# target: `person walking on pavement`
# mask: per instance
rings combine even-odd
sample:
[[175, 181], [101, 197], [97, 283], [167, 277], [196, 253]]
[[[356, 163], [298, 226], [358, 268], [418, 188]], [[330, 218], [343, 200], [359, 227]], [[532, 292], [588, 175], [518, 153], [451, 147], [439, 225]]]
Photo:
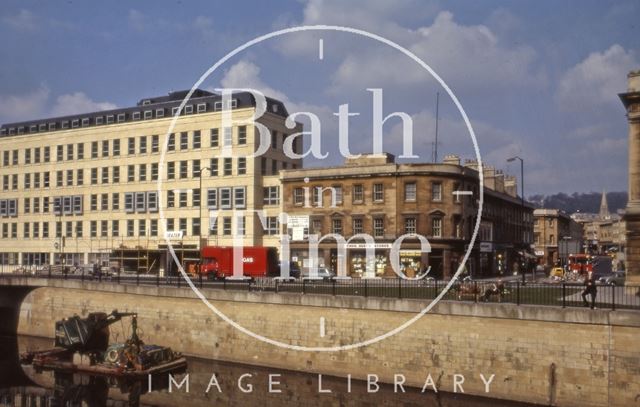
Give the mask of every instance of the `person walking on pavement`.
[[597, 290], [596, 281], [594, 276], [593, 271], [589, 271], [585, 278], [585, 288], [582, 293], [582, 297], [585, 307], [589, 306], [586, 297], [589, 294], [591, 297], [591, 309], [595, 309], [595, 301], [597, 294]]

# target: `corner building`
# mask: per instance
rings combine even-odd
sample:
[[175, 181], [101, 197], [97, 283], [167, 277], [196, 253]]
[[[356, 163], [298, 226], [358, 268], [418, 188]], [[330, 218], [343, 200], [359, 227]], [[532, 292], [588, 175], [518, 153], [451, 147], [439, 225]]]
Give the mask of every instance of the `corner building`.
[[[478, 213], [479, 176], [477, 163], [473, 160], [461, 165], [458, 156], [447, 156], [443, 163], [397, 164], [392, 154], [382, 154], [350, 159], [343, 166], [282, 171], [283, 209], [303, 230], [297, 232], [289, 225], [291, 259], [304, 268], [309, 266], [309, 235], [339, 234], [347, 240], [346, 253], [346, 274], [352, 277], [382, 277], [395, 276], [390, 263], [389, 253], [394, 240], [405, 234], [420, 234], [428, 239], [432, 249], [431, 253], [421, 253], [418, 238], [408, 238], [403, 241], [400, 252], [400, 267], [410, 278], [430, 265], [432, 277], [447, 278], [455, 273], [464, 256], [473, 233]], [[515, 180], [490, 167], [485, 167], [484, 207], [478, 236], [466, 266], [469, 274], [475, 277], [502, 275], [512, 270], [513, 263], [520, 264], [531, 257], [533, 207], [515, 196]], [[335, 240], [327, 238], [319, 243], [319, 264], [336, 271], [339, 253]], [[352, 236], [363, 233], [372, 236], [375, 242], [375, 264], [366, 264], [366, 244], [363, 239], [349, 240]], [[470, 195], [454, 194], [466, 190]]]
[[[203, 244], [233, 245], [233, 235], [241, 235], [244, 245], [278, 246], [278, 217], [281, 202], [278, 172], [283, 169], [299, 168], [302, 161], [288, 158], [283, 152], [283, 142], [288, 135], [301, 131], [301, 124], [290, 130], [284, 125], [288, 112], [281, 102], [267, 98], [267, 111], [257, 120], [270, 130], [270, 144], [266, 153], [259, 157], [248, 157], [258, 149], [260, 138], [251, 118], [256, 115], [256, 101], [250, 93], [236, 93], [225, 107], [221, 96], [202, 90], [196, 90], [180, 114], [172, 134], [167, 135], [171, 120], [188, 91], [172, 92], [166, 96], [141, 99], [134, 107], [3, 125], [0, 129], [0, 179], [2, 183], [0, 203], [0, 263], [5, 265], [76, 264], [104, 263], [123, 264], [124, 269], [142, 272], [171, 272], [174, 268], [167, 254], [166, 231], [170, 236], [178, 257], [187, 266], [197, 263], [200, 236]], [[222, 110], [230, 110], [234, 126], [222, 128]], [[266, 218], [264, 226], [256, 214], [250, 210], [264, 210]], [[303, 140], [293, 140], [294, 151], [301, 151]], [[245, 216], [234, 221], [234, 211], [246, 211]], [[160, 219], [159, 208], [162, 203], [166, 223]], [[222, 154], [225, 146], [231, 146], [231, 154]], [[217, 221], [210, 217], [210, 211], [217, 211]], [[166, 154], [161, 164], [161, 153], [166, 143]], [[161, 189], [156, 188], [158, 179], [162, 181]]]

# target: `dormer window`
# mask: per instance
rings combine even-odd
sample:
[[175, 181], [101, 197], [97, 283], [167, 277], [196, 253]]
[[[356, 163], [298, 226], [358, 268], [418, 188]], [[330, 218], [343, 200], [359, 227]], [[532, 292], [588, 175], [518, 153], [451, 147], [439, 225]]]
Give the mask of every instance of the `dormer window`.
[[46, 124], [42, 123], [44, 124], [40, 124], [39, 127], [39, 131], [46, 131], [47, 129], [47, 128]]
[[72, 128], [76, 128], [79, 127], [79, 121], [80, 120], [76, 119], [72, 121]]
[[55, 130], [56, 128], [56, 123], [49, 123], [48, 126], [49, 131]]
[[174, 116], [178, 113], [179, 109], [179, 107], [173, 107], [172, 110], [172, 116]]
[[[35, 125], [31, 125], [29, 129], [29, 130], [31, 133], [35, 133], [37, 130], [37, 126]], [[23, 133], [23, 127], [21, 127], [18, 129], [18, 133], [21, 134]]]
[[278, 111], [279, 105], [275, 103], [272, 105], [272, 109], [273, 113], [277, 113]]
[[103, 117], [101, 116], [95, 118], [95, 124], [98, 125], [102, 125], [103, 123]]
[[216, 101], [214, 104], [214, 110], [217, 111], [222, 110], [222, 101]]
[[14, 135], [15, 133], [15, 128], [10, 128], [9, 131], [9, 135]]
[[232, 99], [229, 103], [229, 108], [232, 109], [236, 108], [237, 106], [237, 101], [236, 99]]
[[197, 113], [204, 113], [206, 111], [206, 107], [207, 107], [206, 103], [202, 103], [197, 105]]
[[143, 100], [142, 104], [143, 106], [150, 105], [151, 103], [151, 101], [149, 100]]
[[140, 120], [140, 112], [133, 112], [132, 116], [132, 120]]
[[185, 114], [192, 114], [193, 112], [193, 105], [186, 105], [185, 108]]
[[111, 124], [114, 123], [114, 115], [108, 115], [106, 118], [106, 122], [107, 124]]
[[85, 127], [89, 125], [89, 118], [83, 118], [82, 121], [82, 127]]
[[0, 135], [6, 135], [7, 133], [7, 129], [1, 129], [0, 131]]
[[69, 128], [69, 122], [67, 121], [62, 121], [61, 123], [61, 127], [62, 129], [66, 129]]
[[126, 115], [123, 113], [117, 115], [117, 122], [120, 123], [125, 121]]
[[152, 110], [148, 110], [144, 112], [144, 118], [145, 120], [150, 119], [152, 119], [153, 113], [153, 111]]
[[164, 117], [164, 109], [156, 109], [156, 118], [159, 118]]

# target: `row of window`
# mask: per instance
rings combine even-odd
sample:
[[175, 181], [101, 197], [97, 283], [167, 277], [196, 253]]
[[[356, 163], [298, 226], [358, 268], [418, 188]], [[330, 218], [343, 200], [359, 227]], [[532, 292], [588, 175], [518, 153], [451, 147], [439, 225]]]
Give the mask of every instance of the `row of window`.
[[[246, 235], [246, 217], [221, 217], [220, 222], [216, 221], [210, 226], [209, 235], [216, 235], [220, 234], [224, 236], [241, 235]], [[126, 230], [123, 236], [130, 237], [145, 236], [158, 237], [159, 219], [130, 219], [125, 221]], [[92, 220], [88, 222], [89, 228], [89, 237], [121, 237], [120, 230], [121, 220]], [[55, 237], [82, 238], [85, 233], [83, 221], [54, 222], [55, 232]], [[201, 232], [200, 218], [191, 218], [191, 229], [188, 229], [188, 218], [181, 218], [177, 219], [167, 218], [167, 230], [181, 230], [185, 236], [199, 236]], [[49, 222], [24, 222], [22, 238], [49, 238]], [[279, 233], [279, 224], [278, 217], [265, 217], [263, 228], [264, 235], [275, 235]], [[3, 223], [1, 229], [1, 238], [18, 238], [18, 223]], [[237, 224], [233, 228], [233, 219], [237, 219]]]
[[[324, 203], [324, 192], [330, 192], [330, 206], [343, 205], [343, 189], [341, 185], [334, 185], [327, 187], [320, 186], [300, 187], [294, 188], [293, 200], [293, 204], [297, 206], [315, 206], [322, 207]], [[413, 181], [404, 183], [404, 198], [405, 202], [416, 202], [418, 198], [417, 182]], [[351, 194], [353, 204], [365, 204], [365, 186], [362, 184], [353, 184]], [[380, 183], [376, 183], [372, 185], [371, 198], [373, 202], [380, 203], [384, 202], [385, 197], [384, 190], [384, 184]], [[431, 182], [431, 200], [435, 202], [441, 202], [443, 198], [443, 186], [441, 182]], [[461, 202], [460, 195], [457, 194], [453, 196], [455, 202]], [[458, 190], [458, 184], [454, 184], [454, 190]], [[311, 196], [308, 195], [310, 190]]]
[[[173, 133], [168, 136], [167, 148], [168, 152], [175, 151], [177, 146], [181, 152], [191, 149], [200, 149], [202, 145], [201, 130], [191, 131], [191, 141], [188, 132]], [[127, 137], [127, 155], [154, 153], [159, 153], [160, 147], [160, 139], [157, 134], [151, 136]], [[90, 144], [90, 158], [96, 158], [117, 157], [121, 155], [121, 139], [93, 141]], [[56, 146], [56, 161], [60, 162], [65, 161], [83, 160], [85, 156], [85, 143], [70, 143]], [[26, 148], [24, 152], [24, 164], [51, 163], [51, 146], [40, 147]], [[3, 151], [2, 158], [3, 166], [19, 165], [19, 149]], [[282, 134], [282, 139], [277, 131], [271, 131], [271, 149], [282, 148], [286, 134]], [[238, 145], [247, 145], [247, 126], [238, 126], [236, 132], [236, 141]], [[222, 146], [232, 146], [234, 141], [232, 127], [223, 128]], [[210, 131], [210, 147], [220, 147], [219, 129], [213, 127]], [[294, 151], [298, 152], [298, 137], [294, 142]]]
[[[148, 120], [156, 118], [164, 118], [169, 109], [161, 108], [149, 109], [140, 111], [126, 112], [66, 120], [55, 122], [41, 123], [36, 125], [12, 127], [0, 129], [0, 136], [30, 133], [34, 133], [64, 129], [86, 127], [94, 125], [101, 125], [119, 123], [130, 121]], [[211, 110], [216, 111], [223, 110], [223, 101], [216, 101], [212, 104], [206, 102], [186, 105], [180, 113], [182, 115], [189, 115], [195, 113], [204, 113]], [[226, 107], [232, 109], [237, 107], [237, 99], [231, 99]], [[179, 107], [171, 107], [171, 115], [175, 116], [178, 112]]]
[[[365, 218], [353, 215], [351, 222], [351, 235], [367, 233], [376, 238], [385, 238], [386, 222], [384, 216], [377, 216], [372, 218], [369, 230], [365, 230]], [[444, 236], [443, 225], [443, 217], [439, 215], [430, 217], [430, 237], [440, 238]], [[418, 218], [414, 216], [408, 216], [404, 218], [403, 230], [403, 234], [416, 234], [418, 230]], [[330, 233], [344, 235], [345, 231], [344, 219], [341, 217], [334, 217], [330, 219]], [[308, 231], [312, 234], [324, 235], [323, 231], [324, 220], [317, 218], [311, 220], [310, 230], [304, 230], [306, 235]], [[455, 221], [454, 228], [455, 238], [462, 238], [462, 226], [459, 221]]]

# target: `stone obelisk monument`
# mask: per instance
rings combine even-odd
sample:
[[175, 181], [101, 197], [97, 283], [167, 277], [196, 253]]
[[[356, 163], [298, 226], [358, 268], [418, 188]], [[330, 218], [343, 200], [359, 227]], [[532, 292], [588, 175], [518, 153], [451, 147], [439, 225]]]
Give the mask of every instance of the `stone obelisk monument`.
[[619, 96], [626, 109], [629, 128], [629, 178], [628, 201], [625, 211], [627, 241], [626, 264], [627, 275], [626, 284], [640, 286], [640, 69], [628, 73], [628, 91], [619, 95]]

